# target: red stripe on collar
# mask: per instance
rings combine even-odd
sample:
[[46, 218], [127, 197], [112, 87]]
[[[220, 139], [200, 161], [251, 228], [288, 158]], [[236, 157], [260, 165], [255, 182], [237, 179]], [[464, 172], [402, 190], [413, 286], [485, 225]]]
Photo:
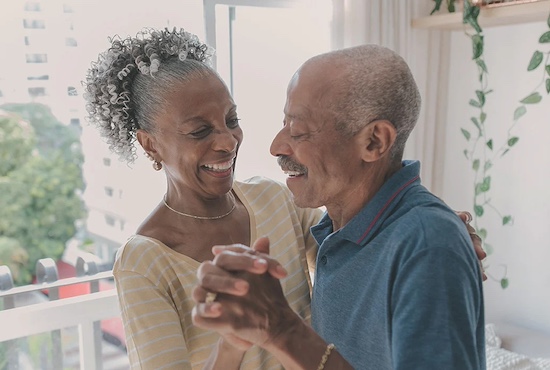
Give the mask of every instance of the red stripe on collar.
[[417, 175], [402, 186], [392, 195], [380, 210], [375, 217], [365, 232], [362, 236], [357, 242], [357, 244], [361, 244], [361, 243], [367, 236], [374, 226], [375, 224], [382, 215], [386, 209], [391, 203], [399, 194], [401, 192], [407, 187], [414, 182], [419, 179], [419, 175]]

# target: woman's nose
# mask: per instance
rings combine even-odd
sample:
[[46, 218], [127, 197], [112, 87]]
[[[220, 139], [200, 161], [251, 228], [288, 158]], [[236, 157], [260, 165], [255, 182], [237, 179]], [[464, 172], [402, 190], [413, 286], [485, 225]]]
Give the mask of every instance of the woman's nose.
[[214, 149], [217, 150], [224, 151], [228, 152], [235, 151], [239, 141], [232, 130], [226, 129], [222, 129], [217, 132], [214, 143]]

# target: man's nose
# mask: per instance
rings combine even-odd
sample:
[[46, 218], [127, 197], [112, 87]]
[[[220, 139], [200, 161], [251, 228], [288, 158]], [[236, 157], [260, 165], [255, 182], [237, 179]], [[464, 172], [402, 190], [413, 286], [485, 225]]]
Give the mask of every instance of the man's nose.
[[289, 140], [290, 138], [287, 127], [283, 127], [277, 134], [273, 140], [270, 149], [270, 153], [274, 156], [289, 155], [293, 153], [289, 144]]

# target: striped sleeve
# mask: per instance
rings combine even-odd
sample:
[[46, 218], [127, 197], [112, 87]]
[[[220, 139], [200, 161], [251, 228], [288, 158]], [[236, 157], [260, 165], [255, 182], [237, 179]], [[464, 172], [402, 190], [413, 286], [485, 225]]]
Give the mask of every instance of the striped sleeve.
[[128, 352], [132, 369], [154, 370], [167, 369], [191, 369], [186, 343], [178, 314], [172, 300], [164, 293], [148, 278], [138, 273], [117, 268], [115, 278], [127, 342]]

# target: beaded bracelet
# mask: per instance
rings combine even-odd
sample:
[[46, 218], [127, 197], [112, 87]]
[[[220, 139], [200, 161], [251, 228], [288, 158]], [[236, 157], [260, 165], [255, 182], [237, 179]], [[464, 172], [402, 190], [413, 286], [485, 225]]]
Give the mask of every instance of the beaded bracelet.
[[324, 353], [321, 359], [321, 361], [317, 369], [318, 370], [323, 370], [331, 352], [334, 348], [335, 347], [333, 343], [329, 343], [331, 344], [328, 344]]

